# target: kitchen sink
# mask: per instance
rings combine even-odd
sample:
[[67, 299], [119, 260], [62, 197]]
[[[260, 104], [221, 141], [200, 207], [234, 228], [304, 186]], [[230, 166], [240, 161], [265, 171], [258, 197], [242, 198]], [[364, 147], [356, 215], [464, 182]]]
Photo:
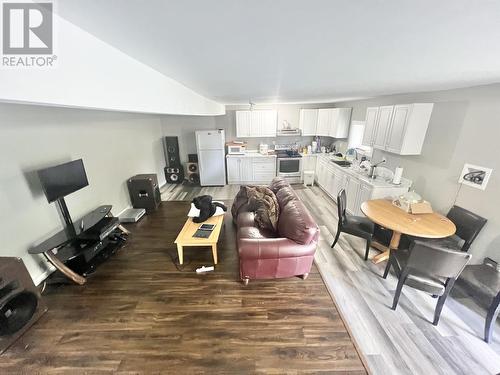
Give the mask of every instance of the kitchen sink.
[[338, 165], [343, 167], [347, 167], [351, 166], [352, 163], [348, 161], [344, 160], [330, 160], [334, 163]]

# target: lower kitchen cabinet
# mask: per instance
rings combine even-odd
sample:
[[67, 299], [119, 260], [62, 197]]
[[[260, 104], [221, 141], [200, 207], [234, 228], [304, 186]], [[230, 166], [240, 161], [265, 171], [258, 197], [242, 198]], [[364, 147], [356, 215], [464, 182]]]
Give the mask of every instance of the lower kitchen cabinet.
[[276, 175], [276, 157], [257, 156], [253, 157], [249, 156], [228, 156], [226, 158], [227, 176], [228, 184], [269, 184]]
[[384, 186], [374, 185], [366, 181], [366, 179], [357, 177], [353, 172], [349, 172], [329, 161], [328, 157], [322, 156], [318, 156], [316, 166], [316, 171], [315, 178], [316, 182], [333, 200], [337, 201], [337, 196], [341, 189], [345, 189], [347, 198], [346, 211], [352, 215], [362, 216], [361, 205], [367, 200], [398, 196], [408, 191], [409, 185], [401, 186], [390, 185]]

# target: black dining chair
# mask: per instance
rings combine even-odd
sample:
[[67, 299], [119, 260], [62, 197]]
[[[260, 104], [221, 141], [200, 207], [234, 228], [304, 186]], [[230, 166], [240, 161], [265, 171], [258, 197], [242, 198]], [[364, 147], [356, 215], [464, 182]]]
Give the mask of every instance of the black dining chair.
[[439, 296], [435, 311], [433, 324], [437, 325], [445, 302], [456, 280], [463, 270], [471, 258], [470, 254], [460, 251], [453, 250], [430, 243], [428, 241], [414, 240], [408, 250], [390, 250], [390, 256], [383, 277], [386, 278], [391, 267], [394, 267], [399, 278], [393, 302], [392, 309], [395, 310], [398, 304], [403, 285], [406, 285], [423, 291], [435, 296]]
[[448, 211], [447, 218], [449, 219], [455, 224], [456, 228], [455, 234], [449, 237], [438, 239], [433, 239], [425, 240], [433, 244], [451, 249], [467, 252], [472, 244], [488, 220], [461, 207], [455, 205]]
[[366, 240], [365, 260], [367, 261], [374, 230], [374, 223], [367, 218], [358, 216], [348, 215], [346, 213], [346, 207], [347, 199], [345, 190], [343, 188], [338, 194], [337, 200], [338, 216], [338, 226], [337, 233], [331, 248], [335, 246], [338, 241], [341, 232], [353, 235], [362, 238]]

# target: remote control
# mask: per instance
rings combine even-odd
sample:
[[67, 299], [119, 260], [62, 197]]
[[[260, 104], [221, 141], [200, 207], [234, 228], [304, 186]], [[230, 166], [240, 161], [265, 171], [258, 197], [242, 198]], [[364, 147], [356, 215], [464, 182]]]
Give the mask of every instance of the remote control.
[[207, 272], [214, 271], [214, 267], [213, 266], [209, 266], [207, 267], [203, 266], [201, 267], [196, 269], [196, 272], [199, 273], [203, 273]]

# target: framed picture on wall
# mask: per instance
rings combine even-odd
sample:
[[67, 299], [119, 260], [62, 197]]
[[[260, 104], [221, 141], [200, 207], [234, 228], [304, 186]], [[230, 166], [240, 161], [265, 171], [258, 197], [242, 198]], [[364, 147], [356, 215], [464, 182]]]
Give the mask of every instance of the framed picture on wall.
[[460, 175], [459, 182], [466, 185], [483, 190], [485, 190], [486, 187], [492, 172], [492, 169], [466, 163]]

